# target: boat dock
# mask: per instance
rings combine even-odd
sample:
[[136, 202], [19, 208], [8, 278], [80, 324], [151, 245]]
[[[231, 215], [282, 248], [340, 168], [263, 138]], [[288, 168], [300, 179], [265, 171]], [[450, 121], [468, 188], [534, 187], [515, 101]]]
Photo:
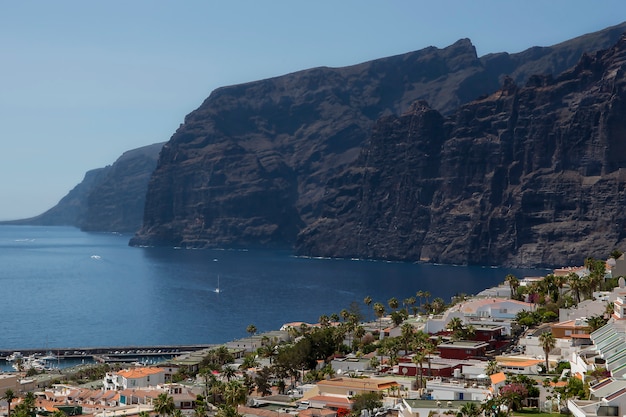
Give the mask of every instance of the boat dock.
[[59, 359], [93, 358], [94, 361], [105, 362], [133, 362], [139, 357], [145, 357], [176, 356], [213, 347], [217, 345], [204, 344], [200, 345], [195, 344], [193, 345], [173, 345], [139, 346], [95, 347], [71, 348], [26, 349], [14, 349], [12, 350], [0, 349], [0, 360], [5, 360], [15, 352], [20, 352], [23, 356], [38, 355], [46, 355], [50, 354], [54, 355]]

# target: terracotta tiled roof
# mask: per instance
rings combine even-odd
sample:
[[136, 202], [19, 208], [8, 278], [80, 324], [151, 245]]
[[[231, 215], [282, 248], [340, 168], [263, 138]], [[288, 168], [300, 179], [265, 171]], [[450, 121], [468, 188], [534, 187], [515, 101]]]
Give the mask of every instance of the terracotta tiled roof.
[[117, 375], [121, 376], [128, 379], [136, 379], [145, 377], [149, 375], [152, 375], [165, 372], [162, 368], [152, 367], [138, 367], [124, 370], [117, 372]]
[[498, 372], [500, 373], [493, 374], [489, 376], [492, 383], [493, 384], [497, 384], [505, 381], [506, 379], [506, 374], [505, 376], [504, 372]]
[[508, 360], [498, 361], [501, 366], [514, 367], [526, 367], [536, 365], [543, 362], [542, 360], [528, 359], [524, 360]]
[[329, 406], [338, 406], [346, 408], [351, 408], [352, 401], [345, 397], [335, 396], [319, 395], [313, 397], [309, 399], [309, 401], [322, 402]]

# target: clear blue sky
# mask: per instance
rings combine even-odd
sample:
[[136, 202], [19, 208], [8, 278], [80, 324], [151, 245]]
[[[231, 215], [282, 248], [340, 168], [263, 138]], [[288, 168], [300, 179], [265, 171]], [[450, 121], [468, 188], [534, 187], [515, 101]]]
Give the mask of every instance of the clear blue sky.
[[86, 171], [112, 164], [124, 151], [168, 139], [188, 113], [194, 110], [217, 87], [256, 80], [318, 66], [344, 66], [433, 46], [446, 47], [460, 38], [471, 38], [480, 56], [492, 52], [518, 52], [534, 45], [546, 46], [626, 21], [626, 0], [581, 1], [575, 0], [483, 0], [379, 1], [327, 0], [305, 1], [287, 0], [247, 1], [175, 0], [39, 1], [0, 1], [0, 130], [2, 149], [0, 153], [0, 220], [23, 218], [39, 214], [56, 204], [68, 191], [81, 181]]

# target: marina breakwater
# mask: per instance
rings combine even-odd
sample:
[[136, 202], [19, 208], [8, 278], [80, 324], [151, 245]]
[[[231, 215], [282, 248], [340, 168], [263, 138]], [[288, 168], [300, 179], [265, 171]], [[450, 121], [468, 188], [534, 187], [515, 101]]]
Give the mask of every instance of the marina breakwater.
[[92, 359], [97, 362], [107, 362], [107, 358], [119, 362], [130, 361], [134, 358], [143, 357], [171, 357], [180, 355], [213, 347], [216, 345], [202, 344], [190, 344], [186, 345], [166, 345], [144, 346], [125, 346], [103, 347], [81, 347], [45, 349], [30, 349], [12, 350], [0, 349], [0, 360], [8, 361], [17, 352], [24, 357], [31, 356], [52, 356], [56, 359], [60, 360], [67, 359]]

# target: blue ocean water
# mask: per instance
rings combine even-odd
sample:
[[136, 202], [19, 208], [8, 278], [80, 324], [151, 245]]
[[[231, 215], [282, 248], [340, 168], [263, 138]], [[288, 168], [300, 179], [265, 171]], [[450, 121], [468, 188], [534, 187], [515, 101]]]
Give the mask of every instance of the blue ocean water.
[[421, 290], [448, 301], [455, 293], [473, 294], [503, 281], [506, 274], [512, 273], [519, 277], [538, 274], [537, 270], [523, 270], [350, 260], [312, 259], [294, 257], [289, 251], [263, 250], [187, 250], [171, 248], [136, 248], [128, 246], [129, 235], [88, 233], [69, 227], [0, 226], [0, 349], [20, 349], [35, 348], [60, 349], [72, 347], [221, 343], [247, 336], [246, 327], [253, 323], [260, 332], [278, 329], [284, 323], [294, 321], [316, 322], [322, 314], [338, 313], [355, 301], [362, 306], [364, 313], [371, 314], [362, 301], [367, 296], [385, 305], [392, 296], [401, 301]]

